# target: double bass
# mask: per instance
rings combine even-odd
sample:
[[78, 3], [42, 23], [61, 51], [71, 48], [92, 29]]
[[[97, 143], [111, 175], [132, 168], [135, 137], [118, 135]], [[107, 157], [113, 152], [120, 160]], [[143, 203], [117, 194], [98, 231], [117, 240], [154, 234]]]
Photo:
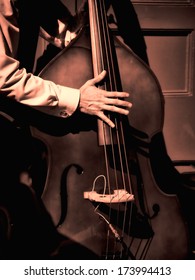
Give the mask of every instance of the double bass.
[[104, 89], [114, 91], [125, 91], [130, 93], [133, 106], [128, 116], [121, 116], [109, 113], [109, 117], [115, 124], [115, 128], [111, 128], [101, 121], [78, 112], [68, 119], [61, 121], [57, 119], [49, 124], [55, 127], [56, 133], [48, 133], [32, 126], [32, 135], [44, 142], [48, 149], [48, 169], [45, 186], [42, 195], [42, 199], [54, 222], [58, 231], [62, 234], [90, 249], [102, 259], [132, 259], [136, 260], [145, 259], [186, 259], [188, 252], [188, 234], [186, 226], [177, 196], [173, 194], [167, 194], [157, 185], [152, 171], [150, 159], [150, 149], [154, 137], [162, 131], [163, 121], [163, 98], [160, 86], [153, 72], [135, 53], [113, 34], [109, 27], [104, 0], [88, 0], [89, 22], [80, 31], [78, 35], [69, 45], [50, 61], [40, 73], [40, 77], [62, 85], [79, 88], [89, 79], [97, 75], [104, 69], [108, 72], [105, 80], [98, 86]]

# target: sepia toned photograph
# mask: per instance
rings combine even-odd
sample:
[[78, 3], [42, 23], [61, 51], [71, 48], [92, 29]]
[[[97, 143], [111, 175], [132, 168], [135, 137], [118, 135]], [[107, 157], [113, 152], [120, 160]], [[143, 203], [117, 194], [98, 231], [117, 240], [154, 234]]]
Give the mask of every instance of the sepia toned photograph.
[[[195, 260], [195, 78], [195, 0], [189, 0], [119, 0], [0, 0], [0, 162], [0, 260], [81, 260], [110, 261], [161, 260]], [[167, 266], [162, 275], [169, 275], [170, 271]], [[30, 275], [29, 269], [25, 269], [24, 275]], [[125, 272], [118, 268], [119, 276]]]

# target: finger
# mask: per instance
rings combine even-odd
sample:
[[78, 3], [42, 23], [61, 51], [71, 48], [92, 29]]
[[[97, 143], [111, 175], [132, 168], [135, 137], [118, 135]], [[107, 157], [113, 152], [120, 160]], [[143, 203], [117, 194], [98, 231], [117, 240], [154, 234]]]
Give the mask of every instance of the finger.
[[111, 98], [107, 98], [105, 103], [108, 105], [108, 104], [110, 105], [121, 106], [125, 107], [130, 108], [132, 107], [132, 103], [129, 102], [124, 100], [113, 98], [115, 99]]
[[103, 108], [104, 111], [108, 111], [117, 113], [125, 115], [128, 115], [129, 114], [129, 110], [115, 106], [111, 105], [104, 105]]
[[[108, 98], [112, 97], [119, 98], [129, 97], [129, 93], [128, 92], [124, 92], [110, 91], [106, 91], [105, 90], [104, 95], [106, 97], [110, 97]], [[99, 89], [102, 91], [104, 91], [104, 90]]]
[[116, 127], [115, 126], [115, 125], [106, 115], [105, 116], [103, 112], [99, 112], [97, 115], [98, 117], [106, 123], [112, 128]]

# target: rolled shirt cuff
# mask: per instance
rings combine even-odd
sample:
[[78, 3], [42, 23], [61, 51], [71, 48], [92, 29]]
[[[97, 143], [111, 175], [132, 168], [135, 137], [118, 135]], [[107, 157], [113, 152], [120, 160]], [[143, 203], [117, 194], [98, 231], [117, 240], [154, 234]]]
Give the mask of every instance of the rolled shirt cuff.
[[59, 117], [61, 117], [66, 118], [70, 116], [75, 112], [78, 107], [79, 102], [80, 98], [80, 91], [77, 89], [70, 88], [66, 87], [63, 87], [62, 90], [59, 91], [58, 95], [58, 99]]

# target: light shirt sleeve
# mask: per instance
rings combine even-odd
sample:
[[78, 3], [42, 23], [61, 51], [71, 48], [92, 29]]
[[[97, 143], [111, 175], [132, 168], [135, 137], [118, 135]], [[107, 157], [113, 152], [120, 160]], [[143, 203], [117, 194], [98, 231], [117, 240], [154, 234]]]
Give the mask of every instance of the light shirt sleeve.
[[51, 81], [43, 79], [30, 73], [27, 73], [25, 69], [19, 69], [19, 61], [16, 59], [17, 53], [19, 34], [19, 30], [15, 16], [12, 10], [11, 2], [6, 0], [1, 0], [0, 11], [0, 94], [14, 99], [19, 102], [30, 106], [45, 113], [60, 117], [67, 117], [72, 115], [78, 107], [80, 96], [80, 90], [75, 89], [56, 84]]
[[55, 84], [51, 81], [42, 79], [41, 77], [36, 76], [31, 73], [27, 73], [25, 69], [19, 69], [19, 62], [13, 58], [0, 51], [0, 93], [12, 98], [21, 103], [28, 105], [46, 113], [49, 114], [60, 117], [67, 117], [72, 115], [75, 111], [77, 109], [80, 97], [80, 92], [79, 90]]

